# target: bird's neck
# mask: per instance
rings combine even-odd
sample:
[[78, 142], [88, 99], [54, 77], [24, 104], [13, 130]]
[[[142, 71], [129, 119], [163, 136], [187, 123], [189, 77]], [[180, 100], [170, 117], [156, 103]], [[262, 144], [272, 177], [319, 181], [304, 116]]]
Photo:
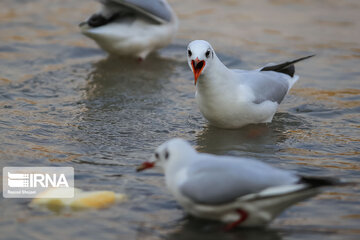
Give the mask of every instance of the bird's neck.
[[164, 172], [165, 174], [165, 178], [166, 184], [169, 190], [175, 194], [174, 190], [180, 183], [182, 177], [181, 176], [185, 171], [187, 164], [188, 158], [182, 158], [177, 161], [174, 161], [168, 164]]
[[182, 169], [187, 165], [188, 159], [189, 158], [185, 157], [180, 159], [179, 160], [170, 162], [167, 166], [167, 169], [165, 171], [165, 175], [174, 176], [177, 172], [178, 171]]
[[197, 161], [198, 157], [198, 153], [192, 148], [187, 149], [182, 148], [176, 155], [178, 159], [172, 159], [167, 165], [165, 171], [165, 179], [167, 187], [170, 191], [175, 197], [176, 198], [180, 196], [181, 194], [179, 191], [179, 187], [187, 180], [189, 172], [189, 167], [193, 163]]
[[191, 148], [192, 149], [181, 149], [181, 152], [179, 149], [179, 152], [172, 154], [174, 155], [174, 159], [171, 160], [166, 166], [165, 171], [165, 175], [169, 176], [170, 178], [176, 175], [180, 170], [185, 168], [192, 162], [196, 155], [196, 151]]
[[215, 88], [216, 88], [229, 84], [231, 72], [217, 57], [215, 57], [212, 63], [207, 67], [206, 72], [205, 72], [199, 77], [197, 86], [197, 90], [200, 92], [206, 93], [207, 91], [211, 91]]

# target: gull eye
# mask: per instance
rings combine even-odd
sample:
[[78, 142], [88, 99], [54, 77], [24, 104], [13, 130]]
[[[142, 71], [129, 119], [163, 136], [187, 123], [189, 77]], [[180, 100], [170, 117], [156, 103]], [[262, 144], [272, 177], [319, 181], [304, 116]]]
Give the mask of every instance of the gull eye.
[[167, 150], [165, 153], [165, 159], [168, 159], [169, 157], [169, 152]]
[[205, 54], [206, 58], [209, 58], [210, 54], [210, 50], [207, 50]]
[[189, 48], [188, 52], [188, 56], [191, 57], [192, 56], [192, 52]]
[[159, 155], [156, 151], [155, 156], [156, 157], [154, 158], [159, 159]]

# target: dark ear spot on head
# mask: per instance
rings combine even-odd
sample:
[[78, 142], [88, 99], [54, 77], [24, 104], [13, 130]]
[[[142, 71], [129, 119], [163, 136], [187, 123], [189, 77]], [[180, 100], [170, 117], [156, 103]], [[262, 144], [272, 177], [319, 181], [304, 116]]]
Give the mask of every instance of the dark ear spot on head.
[[156, 151], [155, 156], [156, 157], [154, 158], [159, 159], [159, 155]]
[[166, 149], [165, 154], [165, 159], [167, 160], [169, 157], [169, 153]]

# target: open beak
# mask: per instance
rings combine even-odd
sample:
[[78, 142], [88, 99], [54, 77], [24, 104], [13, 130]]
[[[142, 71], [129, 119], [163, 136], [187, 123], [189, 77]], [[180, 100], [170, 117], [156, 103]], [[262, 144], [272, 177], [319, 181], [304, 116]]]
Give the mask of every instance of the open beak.
[[194, 84], [196, 85], [198, 77], [199, 77], [202, 71], [205, 66], [205, 61], [203, 60], [199, 60], [197, 57], [196, 59], [191, 61], [191, 65], [193, 70], [194, 76], [194, 80], [195, 80]]
[[141, 165], [136, 168], [136, 170], [137, 172], [142, 171], [149, 168], [153, 168], [155, 166], [155, 162], [150, 162], [148, 161], [141, 164]]

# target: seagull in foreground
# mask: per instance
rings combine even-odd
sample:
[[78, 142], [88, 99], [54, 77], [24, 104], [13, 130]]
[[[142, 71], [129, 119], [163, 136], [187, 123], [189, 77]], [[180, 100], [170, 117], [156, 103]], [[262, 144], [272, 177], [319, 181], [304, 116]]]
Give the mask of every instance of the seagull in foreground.
[[126, 56], [133, 56], [141, 60], [145, 59], [148, 54], [152, 51], [166, 46], [171, 42], [175, 35], [178, 27], [176, 15], [169, 5], [165, 0], [98, 0], [102, 5], [102, 9], [98, 12], [94, 14], [87, 20], [79, 24], [82, 33], [95, 41], [101, 48], [110, 53]]
[[166, 185], [179, 204], [190, 214], [200, 218], [221, 221], [227, 223], [226, 230], [232, 229], [238, 226], [263, 226], [267, 224], [286, 208], [300, 201], [318, 194], [320, 187], [346, 184], [334, 179], [317, 177], [303, 176], [284, 170], [278, 169], [259, 161], [251, 159], [226, 156], [219, 156], [196, 152], [186, 140], [175, 138], [164, 143], [157, 148], [151, 160], [140, 165], [137, 169], [138, 172], [161, 164], [165, 174]]
[[264, 67], [254, 70], [249, 70], [229, 69], [220, 61], [211, 45], [207, 42], [203, 40], [195, 40], [188, 45], [187, 54], [188, 64], [194, 75], [196, 90], [196, 100], [201, 112], [208, 121], [213, 125], [222, 128], [237, 128], [254, 123], [264, 123], [271, 122], [274, 115], [279, 105], [299, 77], [295, 73], [294, 64], [298, 62], [314, 56], [312, 55], [276, 65], [274, 64], [269, 64]]

